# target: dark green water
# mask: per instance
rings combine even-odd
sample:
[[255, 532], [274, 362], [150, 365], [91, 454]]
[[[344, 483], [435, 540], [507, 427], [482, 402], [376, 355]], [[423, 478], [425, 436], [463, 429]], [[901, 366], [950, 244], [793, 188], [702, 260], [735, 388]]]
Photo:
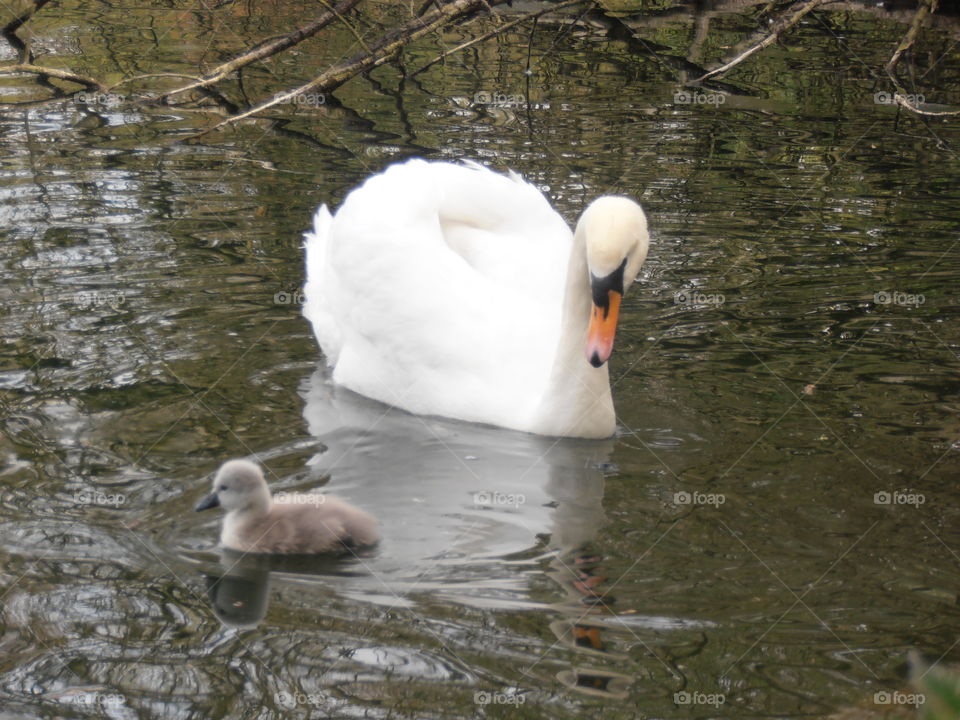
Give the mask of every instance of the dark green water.
[[[211, 110], [72, 103], [3, 110], [0, 116], [0, 714], [3, 718], [544, 717], [559, 718], [822, 717], [845, 705], [873, 708], [874, 692], [902, 688], [906, 651], [957, 662], [958, 523], [960, 199], [957, 124], [907, 118], [873, 98], [887, 87], [873, 76], [906, 28], [901, 17], [842, 6], [815, 16], [726, 80], [750, 91], [716, 104], [681, 103], [671, 67], [607, 36], [601, 24], [573, 29], [543, 20], [530, 47], [527, 28], [461, 54], [410, 81], [389, 65], [312, 106], [282, 107], [280, 124], [258, 119], [190, 143], [174, 143], [217, 119]], [[415, 155], [472, 159], [525, 174], [573, 221], [587, 200], [606, 191], [636, 194], [650, 214], [654, 244], [643, 274], [627, 299], [611, 371], [621, 431], [611, 442], [562, 442], [396, 413], [331, 387], [294, 293], [303, 281], [301, 236], [317, 203], [333, 202], [385, 164]], [[49, 7], [30, 24], [41, 63], [109, 77], [213, 65], [242, 44], [281, 32], [316, 11], [316, 3], [235, 3], [211, 10], [143, 0], [136, 4], [63, 2]], [[326, 487], [381, 517], [385, 541], [370, 555], [309, 565], [239, 566], [215, 552], [218, 519], [191, 512], [224, 458], [258, 455], [280, 489]], [[711, 14], [706, 42], [694, 51], [695, 17], [685, 10], [631, 26], [660, 53], [710, 62], [757, 26], [747, 14]], [[340, 28], [224, 88], [232, 101], [264, 97], [355, 51], [353, 35]], [[955, 23], [947, 19], [924, 37], [916, 86], [929, 102], [960, 104]], [[463, 28], [419, 45], [404, 58], [410, 70], [467, 37]], [[0, 76], [3, 100], [22, 101], [50, 95], [28, 76]], [[377, 4], [362, 26], [369, 36], [406, 6]], [[518, 502], [486, 507], [474, 501], [479, 492], [512, 494]]]

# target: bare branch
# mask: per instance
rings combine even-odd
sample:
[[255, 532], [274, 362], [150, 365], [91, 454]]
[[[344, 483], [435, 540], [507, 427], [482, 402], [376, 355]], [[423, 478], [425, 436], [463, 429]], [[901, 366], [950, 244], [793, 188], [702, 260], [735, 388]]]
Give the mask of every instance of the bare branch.
[[912, 47], [923, 23], [929, 15], [933, 14], [937, 8], [939, 0], [920, 0], [920, 4], [909, 29], [885, 67], [886, 72], [896, 84], [895, 69], [903, 54]]
[[940, 0], [920, 0], [920, 4], [915, 14], [910, 27], [890, 59], [885, 66], [885, 70], [895, 89], [894, 100], [898, 106], [918, 115], [930, 117], [947, 117], [960, 115], [960, 111], [935, 111], [922, 109], [912, 100], [899, 81], [896, 74], [896, 68], [904, 54], [912, 48], [926, 19], [936, 11]]
[[176, 78], [181, 79], [186, 78], [201, 83], [203, 79], [196, 76], [182, 73], [163, 72], [165, 73], [151, 73], [127, 77], [120, 80], [106, 87], [106, 91], [111, 91], [123, 85], [142, 80], [157, 78]]
[[266, 58], [289, 48], [311, 37], [328, 25], [359, 4], [363, 0], [342, 0], [327, 11], [311, 22], [280, 38], [260, 45], [218, 66], [200, 80], [162, 94], [159, 98], [167, 98], [190, 90], [215, 84], [234, 71], [259, 60]]
[[725, 73], [742, 62], [749, 57], [777, 41], [781, 34], [794, 26], [806, 15], [817, 7], [832, 0], [807, 0], [791, 15], [784, 14], [779, 22], [775, 23], [773, 30], [760, 41], [752, 45], [744, 51], [729, 61], [707, 72], [703, 76], [691, 82], [698, 84], [710, 78]]
[[909, 100], [904, 94], [898, 92], [894, 95], [894, 99], [897, 105], [904, 108], [909, 111], [923, 116], [932, 117], [943, 117], [956, 116], [960, 115], [960, 110], [954, 111], [936, 111], [926, 110], [921, 108]]
[[567, 7], [588, 2], [593, 0], [566, 0], [536, 12], [527, 14], [521, 17], [498, 26], [486, 33], [442, 53], [412, 73], [410, 77], [415, 76], [443, 60], [449, 56], [473, 45], [484, 41], [499, 34], [512, 27], [531, 19], [535, 19], [545, 14]]
[[354, 26], [345, 20], [335, 7], [331, 7], [326, 0], [317, 0], [331, 12], [336, 15], [339, 20], [344, 24], [354, 36], [358, 43], [369, 53], [371, 50]]
[[296, 88], [281, 93], [217, 124], [202, 132], [198, 136], [255, 115], [277, 105], [285, 103], [296, 97], [320, 90], [327, 91], [334, 89], [356, 75], [373, 69], [383, 64], [406, 45], [430, 33], [453, 19], [467, 15], [487, 6], [501, 4], [508, 0], [454, 0], [425, 16], [412, 19], [405, 25], [388, 33], [371, 48], [372, 52], [357, 55], [330, 68], [309, 82]]
[[60, 79], [76, 83], [89, 88], [93, 88], [104, 91], [105, 87], [99, 80], [68, 71], [36, 65], [29, 63], [19, 63], [16, 64], [0, 66], [0, 73], [30, 73], [39, 75], [44, 77]]

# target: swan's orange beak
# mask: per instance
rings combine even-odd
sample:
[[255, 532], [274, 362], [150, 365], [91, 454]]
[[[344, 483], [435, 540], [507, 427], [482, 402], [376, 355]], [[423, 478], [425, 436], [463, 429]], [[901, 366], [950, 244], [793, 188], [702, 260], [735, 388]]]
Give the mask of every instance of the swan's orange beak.
[[586, 351], [587, 359], [593, 367], [599, 368], [608, 360], [612, 352], [622, 294], [615, 290], [611, 289], [606, 292], [606, 302], [605, 306], [598, 305], [595, 298], [587, 336]]

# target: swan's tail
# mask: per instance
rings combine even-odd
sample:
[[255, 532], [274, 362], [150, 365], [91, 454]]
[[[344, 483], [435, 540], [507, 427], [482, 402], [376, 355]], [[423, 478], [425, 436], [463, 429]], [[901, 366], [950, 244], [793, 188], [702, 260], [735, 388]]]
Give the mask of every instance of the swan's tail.
[[336, 365], [342, 342], [340, 329], [335, 321], [329, 305], [329, 299], [332, 293], [327, 283], [334, 282], [332, 274], [328, 273], [330, 235], [333, 218], [325, 204], [319, 207], [314, 217], [313, 231], [305, 233], [305, 251], [306, 279], [303, 291], [303, 314], [311, 324], [315, 335], [329, 365]]

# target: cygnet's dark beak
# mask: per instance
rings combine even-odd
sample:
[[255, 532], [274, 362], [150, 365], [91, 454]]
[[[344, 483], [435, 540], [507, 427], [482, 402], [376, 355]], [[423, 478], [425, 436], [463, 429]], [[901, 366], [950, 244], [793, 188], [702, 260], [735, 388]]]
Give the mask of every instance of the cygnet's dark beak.
[[195, 508], [195, 511], [200, 511], [220, 507], [220, 503], [219, 498], [216, 492], [212, 492], [198, 503]]

